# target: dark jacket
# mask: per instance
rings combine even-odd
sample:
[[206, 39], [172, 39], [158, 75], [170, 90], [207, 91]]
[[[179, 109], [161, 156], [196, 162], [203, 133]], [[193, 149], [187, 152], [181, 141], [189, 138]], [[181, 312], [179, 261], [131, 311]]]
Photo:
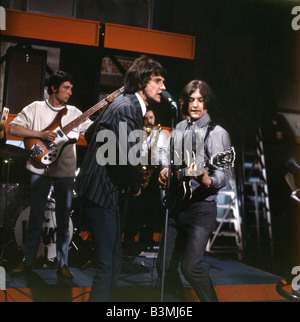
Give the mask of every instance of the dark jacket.
[[[142, 173], [139, 166], [134, 166], [124, 161], [128, 160], [128, 152], [135, 143], [128, 141], [128, 134], [135, 130], [142, 130], [143, 124], [143, 118], [140, 104], [135, 94], [126, 94], [118, 97], [113, 101], [102, 115], [98, 117], [86, 132], [85, 136], [89, 144], [87, 152], [76, 181], [75, 188], [80, 196], [84, 197], [98, 205], [114, 212], [118, 211], [118, 195], [120, 190], [124, 189], [129, 190], [133, 194], [137, 193], [140, 187], [142, 178]], [[115, 155], [116, 164], [102, 164], [100, 159], [108, 156], [102, 155], [104, 144], [110, 149], [109, 153], [113, 161], [114, 155], [110, 152], [115, 151]], [[108, 130], [113, 137], [115, 137], [115, 141], [110, 138], [109, 146], [106, 141], [99, 142], [100, 134], [105, 134], [104, 130]], [[120, 121], [127, 129], [127, 133], [119, 132]], [[121, 139], [122, 150], [119, 152], [119, 143]], [[127, 141], [127, 149], [123, 141]], [[120, 161], [124, 165], [119, 165]]]

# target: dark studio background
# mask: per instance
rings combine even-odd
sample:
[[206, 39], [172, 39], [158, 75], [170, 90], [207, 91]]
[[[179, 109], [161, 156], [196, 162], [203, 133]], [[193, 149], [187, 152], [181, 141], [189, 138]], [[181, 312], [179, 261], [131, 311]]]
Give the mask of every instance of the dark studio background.
[[[275, 256], [271, 258], [264, 253], [264, 260], [256, 256], [255, 248], [246, 252], [245, 261], [270, 270], [275, 273], [282, 274], [299, 264], [300, 224], [299, 206], [290, 197], [290, 190], [283, 178], [288, 169], [288, 164], [291, 157], [298, 157], [299, 147], [291, 124], [287, 124], [277, 113], [281, 111], [300, 114], [298, 93], [299, 83], [298, 49], [300, 31], [293, 30], [291, 24], [293, 17], [291, 11], [294, 6], [300, 5], [298, 1], [210, 0], [156, 0], [152, 2], [151, 14], [149, 19], [148, 1], [116, 1], [76, 0], [76, 18], [116, 23], [170, 32], [196, 36], [195, 61], [160, 56], [154, 57], [166, 67], [168, 74], [166, 83], [168, 92], [177, 100], [184, 85], [192, 79], [201, 79], [207, 81], [215, 91], [220, 106], [217, 121], [228, 130], [238, 154], [236, 169], [238, 181], [241, 170], [240, 155], [244, 145], [249, 143], [258, 127], [262, 127], [266, 156], [266, 166], [268, 175], [274, 238]], [[103, 49], [72, 45], [62, 45], [60, 57], [60, 68], [72, 74], [76, 82], [71, 103], [85, 111], [98, 101], [100, 79], [96, 69], [100, 66]], [[170, 126], [170, 112], [168, 108], [155, 108], [158, 122], [165, 126]], [[64, 13], [64, 2], [52, 8], [49, 1], [39, 1], [47, 7], [46, 12], [55, 14]], [[104, 54], [114, 54], [136, 58], [140, 53], [111, 51]], [[19, 6], [18, 10], [27, 6], [31, 1], [15, 1]], [[1, 1], [2, 6], [10, 8], [12, 1]], [[283, 133], [281, 140], [275, 135], [279, 131]]]
[[[156, 58], [166, 67], [168, 74], [166, 83], [168, 90], [176, 100], [183, 86], [191, 79], [201, 79], [207, 81], [213, 88], [219, 101], [219, 112], [216, 116], [219, 123], [225, 127], [231, 135], [233, 144], [238, 151], [238, 159], [244, 145], [250, 141], [258, 127], [262, 128], [264, 138], [274, 237], [275, 259], [269, 254], [263, 254], [262, 258], [258, 255], [255, 246], [246, 251], [245, 261], [279, 273], [284, 273], [297, 264], [299, 244], [299, 207], [290, 197], [290, 190], [284, 179], [290, 157], [298, 147], [289, 125], [280, 122], [274, 125], [274, 120], [278, 119], [277, 112], [284, 111], [299, 113], [298, 86], [298, 60], [299, 32], [292, 29], [291, 22], [294, 17], [290, 12], [297, 3], [292, 1], [246, 1], [234, 0], [186, 1], [154, 1], [152, 21], [152, 29], [196, 36], [195, 61], [160, 56]], [[125, 16], [120, 17], [122, 10], [114, 10], [115, 0], [110, 8], [110, 14], [104, 17], [97, 10], [89, 11], [88, 3], [93, 3], [91, 7], [96, 8], [95, 1], [85, 1], [78, 17], [119, 23]], [[170, 126], [170, 109], [154, 106], [158, 121], [165, 126]], [[143, 27], [143, 21], [131, 19], [126, 24]], [[284, 139], [278, 140], [275, 133], [279, 130], [284, 132]], [[240, 173], [241, 164], [236, 164], [236, 173]], [[136, 1], [136, 6], [132, 10], [140, 8], [141, 2]], [[86, 69], [94, 67], [86, 61]], [[109, 10], [104, 4], [102, 9]]]

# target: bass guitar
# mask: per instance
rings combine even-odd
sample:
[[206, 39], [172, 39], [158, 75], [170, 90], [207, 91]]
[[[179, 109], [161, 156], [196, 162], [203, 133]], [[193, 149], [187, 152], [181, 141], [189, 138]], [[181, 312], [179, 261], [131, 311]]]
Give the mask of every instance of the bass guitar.
[[57, 133], [57, 137], [53, 141], [49, 141], [36, 138], [24, 138], [25, 149], [29, 151], [30, 157], [38, 164], [46, 167], [52, 165], [56, 161], [57, 161], [64, 147], [69, 144], [74, 144], [78, 140], [69, 138], [67, 135], [73, 128], [75, 128], [85, 120], [97, 111], [101, 109], [104, 111], [113, 100], [117, 97], [124, 92], [124, 87], [122, 87], [112, 93], [92, 107], [68, 124], [62, 127], [61, 122], [62, 117], [67, 113], [67, 107], [59, 111], [52, 123], [46, 128], [42, 131], [49, 131]]
[[[161, 199], [163, 207], [171, 212], [177, 211], [184, 200], [189, 200], [192, 198], [192, 194], [191, 181], [192, 177], [189, 171], [191, 167], [184, 167], [186, 168], [175, 169], [177, 168], [172, 169], [171, 176], [170, 180], [171, 180], [170, 188], [168, 190], [164, 189], [161, 189]], [[203, 168], [216, 166], [219, 167], [234, 167], [234, 163], [236, 154], [233, 146], [229, 150], [219, 153], [213, 157], [209, 159], [204, 161], [204, 163], [196, 165], [199, 170], [197, 170], [197, 176], [201, 175], [203, 171]]]

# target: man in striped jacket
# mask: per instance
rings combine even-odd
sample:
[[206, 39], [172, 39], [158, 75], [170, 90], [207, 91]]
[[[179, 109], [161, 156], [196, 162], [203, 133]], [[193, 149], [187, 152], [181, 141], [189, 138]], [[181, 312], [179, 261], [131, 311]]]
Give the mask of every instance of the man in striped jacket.
[[139, 153], [132, 153], [137, 142], [133, 134], [143, 129], [143, 118], [149, 105], [154, 102], [161, 103], [161, 92], [166, 89], [164, 83], [165, 71], [161, 64], [146, 56], [142, 56], [136, 59], [125, 75], [124, 80], [124, 94], [117, 97], [87, 131], [85, 136], [89, 144], [88, 149], [76, 182], [76, 189], [82, 200], [82, 213], [89, 223], [96, 252], [96, 275], [94, 279], [89, 300], [105, 302], [110, 300], [121, 270], [122, 256], [119, 205], [119, 197], [120, 191], [125, 191], [133, 197], [139, 196], [141, 192], [142, 173], [134, 159]]

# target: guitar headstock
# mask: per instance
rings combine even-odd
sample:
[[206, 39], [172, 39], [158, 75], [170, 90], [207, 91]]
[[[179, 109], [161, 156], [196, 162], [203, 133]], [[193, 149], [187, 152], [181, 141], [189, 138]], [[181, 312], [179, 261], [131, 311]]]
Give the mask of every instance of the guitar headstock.
[[124, 86], [122, 86], [122, 87], [112, 93], [107, 96], [106, 96], [105, 100], [110, 103], [118, 96], [123, 93], [124, 93]]
[[0, 130], [2, 131], [5, 125], [8, 118], [9, 113], [9, 109], [5, 107], [3, 107], [3, 109], [1, 113], [0, 120]]
[[229, 150], [222, 152], [218, 153], [216, 156], [212, 158], [212, 162], [211, 163], [212, 165], [221, 166], [225, 166], [230, 167], [228, 166], [234, 167], [234, 164], [236, 155], [234, 147], [232, 146]]

